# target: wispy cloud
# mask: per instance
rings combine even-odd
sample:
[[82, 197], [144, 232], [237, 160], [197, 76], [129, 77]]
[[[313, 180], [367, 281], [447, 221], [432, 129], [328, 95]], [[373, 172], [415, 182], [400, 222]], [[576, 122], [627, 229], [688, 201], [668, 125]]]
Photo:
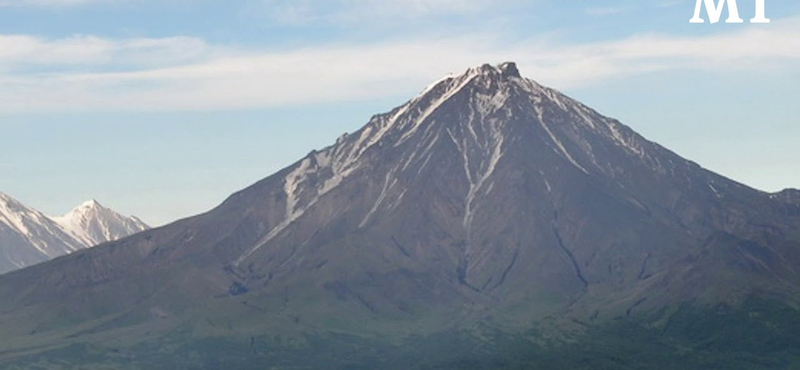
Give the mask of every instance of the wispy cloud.
[[687, 3], [685, 1], [677, 0], [664, 0], [657, 3], [656, 2], [656, 7], [663, 8], [668, 8], [673, 7]]
[[497, 0], [493, 1], [475, 0], [329, 0], [325, 1], [313, 0], [252, 0], [248, 7], [248, 11], [257, 11], [268, 17], [273, 21], [284, 24], [304, 25], [313, 23], [334, 24], [352, 24], [356, 22], [400, 22], [417, 21], [438, 16], [478, 14], [487, 10], [496, 9], [527, 2], [522, 0]]
[[0, 7], [25, 6], [35, 6], [58, 7], [67, 7], [85, 5], [91, 3], [109, 2], [113, 0], [0, 0]]
[[118, 67], [122, 65], [133, 65], [141, 67], [193, 61], [193, 59], [201, 56], [206, 58], [212, 55], [211, 47], [201, 39], [186, 37], [152, 38], [138, 38], [122, 40], [111, 40], [95, 36], [77, 35], [55, 40], [51, 40], [25, 35], [0, 35], [0, 70], [29, 69], [33, 67], [47, 66], [52, 67], [70, 65], [94, 68], [105, 65], [112, 65]]
[[[0, 92], [0, 113], [77, 110], [200, 110], [249, 108], [408, 95], [445, 73], [458, 72], [479, 63], [517, 60], [525, 75], [559, 88], [590, 85], [602, 80], [664, 70], [714, 70], [721, 73], [759, 69], [767, 65], [776, 68], [796, 68], [800, 55], [800, 16], [773, 22], [769, 28], [752, 28], [700, 37], [680, 37], [661, 35], [641, 35], [620, 40], [565, 46], [560, 40], [535, 37], [510, 44], [497, 35], [477, 34], [435, 39], [409, 40], [357, 45], [329, 45], [284, 51], [234, 50], [208, 44], [201, 39], [188, 38], [113, 40], [87, 36], [78, 36], [60, 40], [44, 40], [27, 36], [0, 36]], [[32, 63], [42, 70], [27, 70]]]
[[621, 14], [626, 12], [630, 9], [627, 7], [590, 7], [588, 8], [584, 8], [583, 11], [584, 13], [589, 15], [598, 17], [614, 15]]

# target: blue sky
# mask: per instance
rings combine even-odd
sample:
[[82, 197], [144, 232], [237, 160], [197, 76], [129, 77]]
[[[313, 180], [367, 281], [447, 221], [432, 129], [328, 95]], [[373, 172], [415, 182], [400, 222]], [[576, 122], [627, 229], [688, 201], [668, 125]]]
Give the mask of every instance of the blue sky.
[[[766, 0], [770, 24], [689, 24], [695, 0], [580, 1], [534, 0], [292, 0], [0, 0], [0, 190], [48, 214], [59, 214], [90, 198], [156, 225], [208, 210], [233, 192], [284, 167], [315, 148], [326, 146], [342, 133], [356, 130], [373, 115], [401, 104], [438, 77], [487, 62], [517, 61], [524, 75], [561, 90], [706, 167], [751, 186], [768, 191], [800, 186], [800, 103], [800, 1]], [[741, 17], [751, 19], [755, 0], [738, 0]]]

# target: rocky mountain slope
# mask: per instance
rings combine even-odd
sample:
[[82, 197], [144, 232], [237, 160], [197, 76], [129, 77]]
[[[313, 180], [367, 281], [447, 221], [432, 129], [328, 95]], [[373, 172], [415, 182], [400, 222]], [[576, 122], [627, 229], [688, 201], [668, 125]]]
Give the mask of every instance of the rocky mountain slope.
[[782, 191], [774, 194], [773, 195], [774, 198], [791, 204], [800, 206], [800, 190], [796, 189], [786, 189]]
[[[721, 307], [736, 313], [774, 301], [763, 310], [791, 312], [800, 294], [800, 207], [710, 172], [637, 134], [628, 127], [552, 89], [522, 77], [513, 62], [496, 66], [484, 65], [438, 81], [399, 108], [373, 117], [362, 129], [235, 194], [210, 212], [0, 278], [0, 337], [15, 339], [0, 343], [0, 361], [23, 366], [46, 361], [107, 368], [157, 368], [164, 365], [198, 368], [271, 366], [293, 368], [459, 368], [581, 368], [548, 350], [551, 341], [578, 340], [648, 353], [662, 347], [663, 368], [706, 340], [686, 335], [685, 328], [706, 328], [713, 338], [729, 327], [714, 324]], [[641, 363], [608, 365], [603, 356], [580, 363], [591, 368], [641, 368]], [[641, 348], [623, 332], [656, 338], [653, 347]], [[746, 311], [753, 328], [771, 328], [752, 311]], [[695, 363], [728, 359], [699, 354]]]

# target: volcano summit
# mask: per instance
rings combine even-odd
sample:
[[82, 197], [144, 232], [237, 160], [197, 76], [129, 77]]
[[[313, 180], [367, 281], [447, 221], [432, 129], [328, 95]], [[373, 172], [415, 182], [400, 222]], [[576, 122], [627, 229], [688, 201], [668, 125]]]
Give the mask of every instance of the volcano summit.
[[[691, 369], [712, 365], [730, 368], [789, 368], [800, 359], [796, 305], [800, 296], [800, 206], [784, 197], [758, 191], [709, 171], [644, 138], [626, 126], [558, 92], [521, 76], [514, 62], [497, 66], [483, 65], [440, 80], [400, 107], [374, 117], [360, 130], [237, 193], [208, 213], [0, 277], [0, 363], [26, 368], [52, 362], [80, 368], [335, 368], [406, 368]], [[758, 338], [774, 338], [768, 345]]]

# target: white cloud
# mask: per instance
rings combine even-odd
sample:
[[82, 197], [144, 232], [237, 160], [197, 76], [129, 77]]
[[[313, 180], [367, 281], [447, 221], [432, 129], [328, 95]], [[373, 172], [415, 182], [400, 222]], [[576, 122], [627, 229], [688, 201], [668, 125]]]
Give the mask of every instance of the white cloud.
[[49, 41], [34, 37], [23, 35], [0, 35], [0, 64], [8, 68], [16, 64], [26, 65], [31, 64], [51, 64], [55, 62], [61, 64], [77, 64], [102, 62], [110, 49], [115, 47], [114, 42], [91, 36], [76, 36], [54, 41]]
[[[565, 88], [593, 84], [600, 80], [673, 69], [694, 70], [718, 70], [723, 73], [771, 67], [796, 68], [800, 55], [800, 17], [773, 22], [768, 28], [754, 27], [733, 32], [701, 37], [679, 37], [659, 35], [638, 36], [616, 41], [564, 46], [560, 40], [547, 40], [536, 37], [511, 44], [494, 35], [475, 34], [435, 39], [387, 42], [379, 44], [324, 46], [277, 52], [225, 49], [191, 38], [110, 40], [87, 36], [78, 36], [62, 40], [43, 40], [26, 36], [0, 36], [0, 101], [0, 113], [40, 111], [95, 110], [196, 110], [249, 108], [409, 95], [446, 73], [461, 72], [468, 67], [486, 62], [517, 61], [525, 75], [557, 88]], [[31, 64], [54, 68], [47, 73], [19, 69]]]

